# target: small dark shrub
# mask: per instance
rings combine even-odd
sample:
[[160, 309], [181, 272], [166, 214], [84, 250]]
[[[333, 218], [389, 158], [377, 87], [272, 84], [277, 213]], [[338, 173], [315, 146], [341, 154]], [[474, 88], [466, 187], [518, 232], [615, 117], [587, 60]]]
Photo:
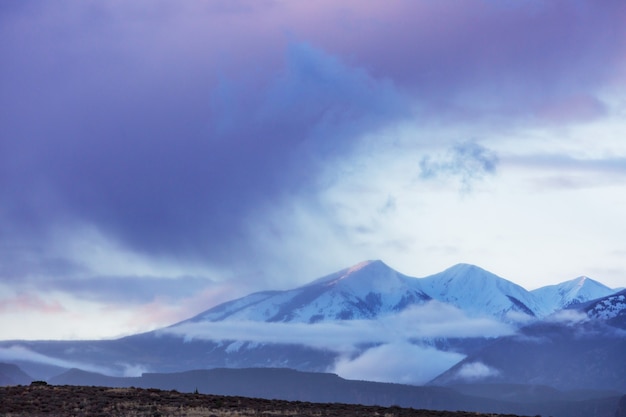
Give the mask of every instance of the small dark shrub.
[[45, 381], [41, 380], [35, 380], [37, 381], [32, 381], [30, 385], [33, 386], [46, 386], [49, 384]]

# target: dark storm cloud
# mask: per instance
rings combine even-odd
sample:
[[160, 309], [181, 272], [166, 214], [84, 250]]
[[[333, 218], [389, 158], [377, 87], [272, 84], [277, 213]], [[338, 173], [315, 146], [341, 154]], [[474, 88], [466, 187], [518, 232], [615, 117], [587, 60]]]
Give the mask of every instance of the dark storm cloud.
[[[359, 42], [354, 42], [354, 35], [346, 31], [346, 38], [339, 38], [331, 50], [340, 50], [342, 54], [353, 54], [375, 74], [383, 74], [393, 79], [402, 88], [413, 92], [423, 105], [424, 116], [440, 118], [445, 116], [457, 120], [473, 120], [486, 117], [509, 117], [533, 115], [540, 118], [564, 118], [559, 109], [573, 100], [578, 102], [577, 106], [602, 107], [589, 93], [612, 77], [621, 77], [615, 64], [621, 62], [625, 47], [624, 28], [620, 21], [626, 14], [624, 3], [617, 0], [603, 2], [559, 0], [555, 1], [503, 2], [499, 1], [459, 2], [404, 1], [379, 11], [379, 19], [367, 20], [353, 11], [352, 24], [360, 25]], [[317, 35], [330, 43], [334, 33]], [[579, 103], [584, 96], [587, 105]], [[589, 109], [590, 113], [600, 111]]]
[[[44, 240], [50, 227], [70, 228], [88, 224], [137, 251], [153, 255], [197, 257], [214, 262], [232, 262], [247, 252], [246, 219], [255, 211], [278, 202], [291, 193], [313, 193], [318, 167], [350, 151], [355, 137], [405, 113], [405, 102], [388, 81], [374, 79], [361, 69], [350, 66], [312, 46], [294, 41], [289, 43], [277, 73], [267, 74], [255, 67], [239, 68], [237, 72], [224, 74], [223, 67], [192, 57], [179, 55], [163, 46], [163, 57], [150, 49], [162, 47], [147, 39], [121, 38], [110, 16], [84, 12], [62, 29], [53, 19], [30, 35], [17, 23], [6, 31], [14, 38], [2, 48], [14, 59], [2, 72], [8, 88], [1, 96], [3, 107], [11, 109], [3, 119], [0, 167], [0, 230], [2, 239], [24, 238]], [[147, 26], [142, 22], [121, 28], [128, 32], [154, 31], [150, 25], [171, 23], [158, 17]], [[125, 42], [142, 44], [139, 50], [128, 47]], [[193, 53], [203, 54], [200, 46]]]
[[[193, 258], [225, 266], [255, 262], [248, 225], [265, 221], [256, 215], [270, 211], [296, 194], [314, 203], [321, 186], [318, 173], [340, 160], [345, 164], [360, 136], [412, 116], [412, 105], [418, 104], [420, 120], [468, 120], [495, 115], [526, 115], [561, 119], [572, 109], [590, 117], [603, 113], [603, 103], [592, 94], [595, 88], [620, 75], [614, 71], [624, 52], [623, 1], [492, 2], [445, 2], [395, 1], [388, 3], [348, 0], [339, 8], [328, 0], [312, 4], [289, 2], [81, 2], [63, 1], [53, 5], [42, 0], [2, 6], [0, 17], [0, 243], [34, 248], [33, 255], [56, 243], [53, 232], [93, 227], [120, 247], [153, 256]], [[451, 161], [429, 162], [423, 172], [452, 171], [465, 183], [492, 172], [497, 161], [476, 146], [457, 150]], [[56, 274], [60, 265], [73, 266], [60, 255], [56, 265], [38, 265]]]

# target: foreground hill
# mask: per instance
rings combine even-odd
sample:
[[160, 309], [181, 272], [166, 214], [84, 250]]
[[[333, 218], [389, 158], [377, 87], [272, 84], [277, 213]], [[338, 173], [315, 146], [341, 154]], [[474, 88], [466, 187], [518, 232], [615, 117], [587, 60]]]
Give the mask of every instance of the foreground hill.
[[[229, 417], [236, 416], [242, 417], [263, 415], [335, 417], [348, 416], [373, 417], [499, 417], [516, 417], [512, 414], [488, 414], [459, 411], [439, 411], [415, 409], [411, 408], [352, 405], [338, 403], [326, 404], [308, 402], [259, 399], [235, 396], [223, 396], [183, 393], [176, 391], [161, 391], [156, 389], [92, 387], [33, 385], [5, 387], [0, 388], [0, 415], [17, 417], [22, 416], [42, 416], [46, 415], [63, 416], [134, 416], [138, 417], [147, 416]], [[594, 415], [600, 417], [614, 417], [617, 407], [611, 410], [596, 409]]]
[[408, 385], [349, 380], [344, 379], [334, 374], [303, 372], [287, 369], [256, 368], [252, 369], [222, 369], [200, 370], [168, 374], [145, 373], [140, 377], [113, 377], [77, 370], [71, 370], [50, 380], [54, 385], [69, 385], [154, 388], [211, 394], [321, 403], [339, 403], [384, 406], [396, 406], [445, 411], [463, 410], [479, 413], [508, 413], [526, 415], [549, 415], [555, 417], [613, 416], [621, 393], [604, 391], [581, 391], [571, 392], [561, 391], [545, 386], [512, 384], [475, 386], [471, 385], [448, 387]]

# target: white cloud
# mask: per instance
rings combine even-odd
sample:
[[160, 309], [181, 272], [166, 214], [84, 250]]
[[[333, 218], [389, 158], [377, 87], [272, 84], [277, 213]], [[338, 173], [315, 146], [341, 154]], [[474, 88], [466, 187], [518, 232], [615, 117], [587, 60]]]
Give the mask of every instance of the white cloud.
[[432, 348], [419, 346], [408, 343], [395, 343], [382, 345], [369, 349], [359, 356], [353, 359], [347, 358], [341, 358], [335, 365], [333, 372], [346, 379], [413, 384], [423, 384], [429, 381], [464, 358], [461, 354], [450, 352], [444, 352]]
[[321, 349], [327, 349], [339, 352], [351, 352], [358, 343], [382, 343], [390, 337], [378, 322], [358, 321], [350, 321], [308, 324], [304, 323], [272, 323], [249, 321], [233, 321], [211, 322], [185, 323], [175, 327], [163, 329], [159, 333], [178, 335], [189, 341], [195, 339], [212, 340], [245, 341], [263, 343], [292, 344], [301, 344]]
[[99, 366], [86, 363], [66, 360], [44, 355], [33, 351], [21, 345], [14, 345], [7, 348], [0, 348], [0, 361], [24, 361], [44, 364], [56, 366], [64, 368], [78, 368], [86, 371], [95, 372], [107, 375], [115, 375], [117, 372], [109, 368]]
[[456, 375], [459, 378], [469, 380], [476, 380], [499, 375], [500, 372], [496, 369], [488, 366], [481, 362], [474, 362], [463, 365]]
[[565, 309], [556, 312], [545, 318], [547, 321], [572, 325], [585, 321], [589, 321], [589, 317], [583, 312], [578, 310], [570, 309]]
[[469, 317], [461, 310], [451, 305], [436, 301], [431, 301], [423, 305], [411, 307], [394, 316], [387, 317], [382, 319], [383, 323], [401, 333], [405, 338], [414, 337], [423, 337], [427, 338], [440, 337], [492, 337], [513, 334], [515, 329], [509, 325], [500, 322], [490, 317]]
[[6, 348], [0, 348], [0, 362], [5, 361], [7, 362], [20, 361], [51, 365], [69, 369], [75, 368], [90, 372], [98, 373], [111, 376], [136, 377], [149, 370], [144, 365], [118, 362], [109, 367], [101, 366], [85, 362], [62, 359], [42, 354], [29, 349], [22, 345], [17, 344]]
[[197, 339], [212, 340], [246, 341], [264, 343], [301, 344], [322, 349], [328, 349], [342, 353], [358, 351], [358, 345], [369, 343], [404, 343], [409, 340], [431, 338], [462, 337], [494, 337], [513, 333], [513, 328], [494, 319], [481, 317], [475, 318], [467, 317], [461, 310], [443, 303], [432, 301], [422, 305], [409, 308], [399, 313], [374, 320], [358, 320], [323, 322], [311, 324], [305, 323], [259, 322], [253, 321], [189, 322], [161, 330], [162, 334], [173, 334], [189, 340]]

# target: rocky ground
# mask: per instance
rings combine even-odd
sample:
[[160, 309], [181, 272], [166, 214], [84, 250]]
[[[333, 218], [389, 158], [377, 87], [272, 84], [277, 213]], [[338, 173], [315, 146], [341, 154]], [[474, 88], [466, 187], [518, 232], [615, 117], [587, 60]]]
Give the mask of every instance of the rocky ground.
[[432, 411], [406, 408], [312, 403], [197, 394], [151, 389], [38, 385], [0, 387], [0, 416], [12, 417], [17, 416], [138, 416], [237, 417], [312, 416], [316, 417], [333, 416], [386, 417], [454, 417], [468, 416], [481, 417], [493, 417], [502, 415], [464, 412]]

